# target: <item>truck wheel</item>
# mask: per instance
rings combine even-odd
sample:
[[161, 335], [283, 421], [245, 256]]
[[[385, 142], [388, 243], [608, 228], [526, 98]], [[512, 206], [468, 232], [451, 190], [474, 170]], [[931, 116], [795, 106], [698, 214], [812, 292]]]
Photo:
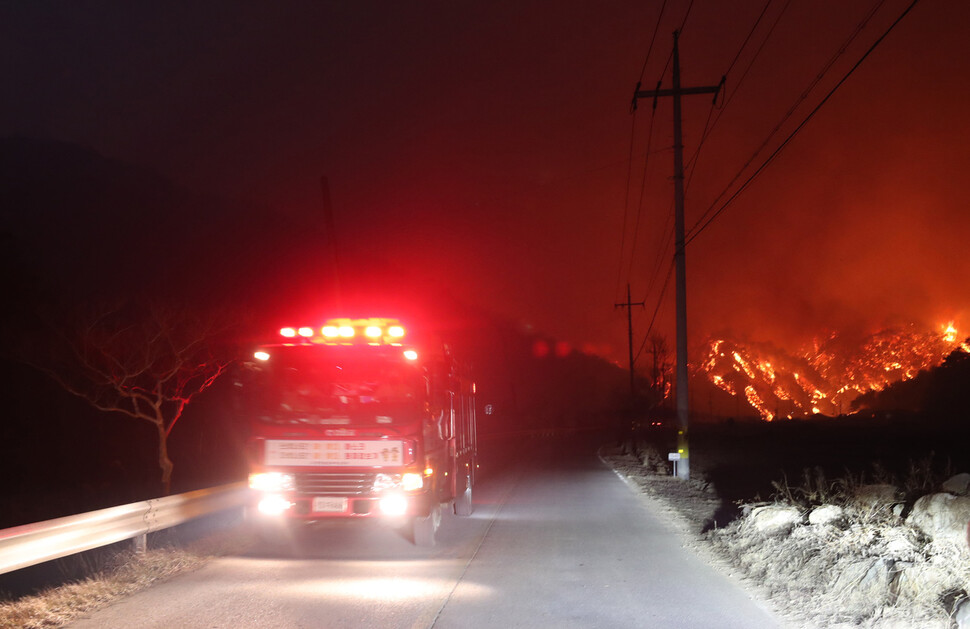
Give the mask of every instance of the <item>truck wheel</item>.
[[466, 476], [465, 485], [465, 490], [454, 499], [454, 511], [456, 515], [464, 517], [471, 515], [473, 510], [472, 495], [472, 484], [470, 476]]
[[427, 547], [431, 547], [435, 545], [436, 541], [436, 534], [440, 524], [442, 515], [440, 505], [436, 505], [428, 516], [415, 518], [412, 523], [413, 531], [413, 538], [416, 546]]

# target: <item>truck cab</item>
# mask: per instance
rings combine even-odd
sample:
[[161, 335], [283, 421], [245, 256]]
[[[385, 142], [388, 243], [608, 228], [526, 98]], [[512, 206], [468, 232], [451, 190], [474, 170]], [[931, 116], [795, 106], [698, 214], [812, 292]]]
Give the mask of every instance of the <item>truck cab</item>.
[[470, 514], [477, 456], [474, 387], [444, 343], [412, 337], [408, 329], [394, 318], [331, 319], [318, 326], [281, 328], [279, 341], [258, 346], [243, 365], [235, 382], [240, 406], [251, 428], [247, 446], [251, 495], [248, 517], [261, 535], [274, 535], [295, 525], [333, 518], [380, 518], [409, 529], [417, 545], [433, 545], [444, 505], [460, 515]]

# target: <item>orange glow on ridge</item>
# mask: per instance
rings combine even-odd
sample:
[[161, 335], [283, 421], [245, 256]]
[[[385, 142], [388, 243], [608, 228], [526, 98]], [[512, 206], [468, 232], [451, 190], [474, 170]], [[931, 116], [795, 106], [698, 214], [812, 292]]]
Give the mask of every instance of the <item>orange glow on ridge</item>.
[[[765, 344], [750, 344], [722, 339], [711, 339], [699, 369], [715, 387], [735, 397], [742, 395], [749, 408], [768, 421], [780, 416], [793, 417], [821, 414], [835, 416], [850, 412], [852, 401], [863, 393], [882, 390], [891, 383], [913, 378], [921, 371], [940, 364], [945, 357], [955, 350], [970, 351], [970, 342], [958, 342], [959, 334], [954, 323], [950, 322], [934, 331], [921, 331], [913, 325], [884, 330], [861, 337], [845, 338], [834, 332], [816, 339], [808, 346], [794, 351]], [[741, 411], [725, 406], [720, 412], [730, 415]]]

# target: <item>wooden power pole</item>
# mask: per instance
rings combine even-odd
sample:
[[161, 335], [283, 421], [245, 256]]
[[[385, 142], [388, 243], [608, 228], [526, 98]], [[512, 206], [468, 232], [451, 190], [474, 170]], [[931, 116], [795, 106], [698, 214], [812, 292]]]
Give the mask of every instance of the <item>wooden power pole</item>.
[[627, 302], [615, 304], [615, 308], [624, 307], [628, 309], [628, 337], [629, 359], [629, 377], [630, 383], [631, 403], [635, 401], [636, 395], [635, 391], [634, 368], [633, 341], [632, 318], [632, 307], [636, 305], [643, 306], [645, 302], [632, 302], [631, 297], [630, 286], [628, 282], [627, 289]]
[[671, 89], [644, 91], [637, 90], [634, 97], [634, 105], [639, 98], [673, 97], [674, 131], [675, 236], [676, 298], [676, 340], [677, 370], [676, 375], [679, 461], [676, 467], [678, 477], [687, 480], [690, 475], [688, 438], [689, 418], [686, 313], [686, 281], [684, 195], [683, 150], [681, 122], [681, 97], [685, 95], [704, 94], [714, 94], [715, 100], [721, 86], [681, 87], [678, 45], [679, 32], [675, 31], [673, 53], [673, 84]]

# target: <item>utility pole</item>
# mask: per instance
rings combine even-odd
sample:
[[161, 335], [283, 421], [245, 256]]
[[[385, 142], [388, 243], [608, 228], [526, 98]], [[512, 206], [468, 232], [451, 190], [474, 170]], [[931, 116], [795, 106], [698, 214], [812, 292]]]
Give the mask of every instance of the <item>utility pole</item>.
[[615, 303], [615, 308], [625, 307], [628, 311], [628, 336], [629, 358], [629, 374], [630, 384], [631, 402], [635, 400], [636, 396], [635, 392], [634, 369], [633, 341], [632, 320], [632, 306], [638, 305], [643, 307], [644, 301], [634, 303], [631, 300], [630, 286], [628, 282], [627, 289], [627, 303]]
[[704, 94], [714, 94], [715, 100], [721, 85], [682, 88], [680, 82], [680, 70], [678, 44], [679, 32], [675, 30], [673, 53], [673, 89], [658, 89], [650, 91], [636, 91], [633, 99], [634, 108], [639, 98], [654, 98], [654, 108], [658, 97], [673, 96], [674, 132], [675, 233], [676, 301], [677, 404], [679, 461], [676, 467], [678, 477], [687, 480], [690, 476], [688, 437], [689, 419], [686, 312], [686, 279], [683, 154], [681, 119], [681, 97], [685, 95]]

